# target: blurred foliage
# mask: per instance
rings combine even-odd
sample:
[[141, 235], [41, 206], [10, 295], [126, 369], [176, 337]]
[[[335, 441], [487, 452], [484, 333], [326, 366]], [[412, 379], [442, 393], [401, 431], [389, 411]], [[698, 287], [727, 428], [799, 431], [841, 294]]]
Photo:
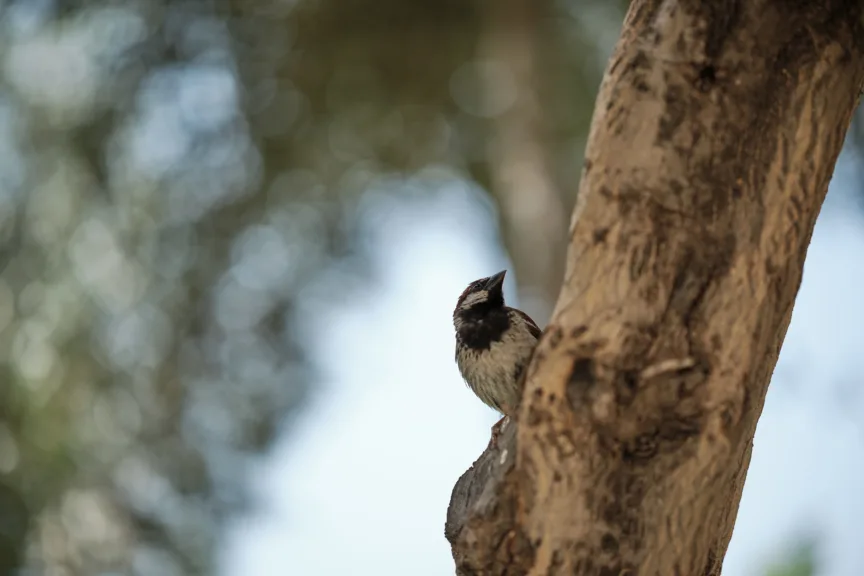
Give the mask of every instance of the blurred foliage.
[[816, 540], [808, 539], [801, 542], [791, 550], [783, 560], [768, 567], [764, 574], [767, 576], [814, 576], [817, 572], [816, 552], [817, 550]]
[[[307, 359], [311, 309], [347, 293], [368, 274], [358, 224], [364, 194], [398, 194], [406, 200], [429, 191], [392, 182], [427, 166], [442, 165], [455, 177], [477, 180], [496, 198], [508, 178], [495, 178], [490, 153], [496, 123], [503, 117], [536, 140], [543, 158], [529, 169], [552, 173], [547, 199], [565, 222], [574, 198], [582, 148], [600, 75], [623, 15], [624, 2], [494, 2], [369, 0], [0, 0], [0, 489], [0, 574], [21, 566], [24, 574], [131, 574], [164, 576], [213, 573], [221, 526], [245, 506], [246, 463], [270, 443], [306, 400], [316, 376]], [[479, 49], [490, 32], [524, 38], [536, 105], [520, 117], [521, 88], [510, 65]], [[551, 301], [560, 261], [547, 257], [546, 272], [516, 253], [514, 265], [525, 287], [542, 275], [536, 294]], [[511, 201], [500, 213], [504, 240], [513, 246], [512, 225], [524, 213]], [[560, 251], [564, 236], [546, 236], [538, 241]]]

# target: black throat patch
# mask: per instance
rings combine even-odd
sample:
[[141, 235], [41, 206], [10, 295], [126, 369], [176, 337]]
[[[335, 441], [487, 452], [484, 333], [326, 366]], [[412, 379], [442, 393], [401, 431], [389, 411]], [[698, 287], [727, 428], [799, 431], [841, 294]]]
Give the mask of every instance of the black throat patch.
[[510, 324], [509, 318], [505, 308], [494, 308], [490, 310], [471, 310], [461, 314], [462, 324], [457, 333], [458, 340], [467, 347], [473, 350], [488, 350], [494, 342], [500, 341]]

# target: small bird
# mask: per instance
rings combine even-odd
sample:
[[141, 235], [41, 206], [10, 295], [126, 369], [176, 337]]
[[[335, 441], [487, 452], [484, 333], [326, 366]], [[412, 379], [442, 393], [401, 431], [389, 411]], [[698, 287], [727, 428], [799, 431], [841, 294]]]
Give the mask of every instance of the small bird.
[[[456, 335], [456, 361], [462, 376], [469, 387], [483, 402], [506, 417], [514, 414], [522, 395], [523, 375], [542, 332], [531, 318], [523, 312], [505, 305], [503, 293], [504, 270], [494, 275], [471, 282], [460, 296], [453, 314], [453, 319]], [[503, 423], [503, 419], [493, 429], [493, 440], [497, 435], [497, 429]]]

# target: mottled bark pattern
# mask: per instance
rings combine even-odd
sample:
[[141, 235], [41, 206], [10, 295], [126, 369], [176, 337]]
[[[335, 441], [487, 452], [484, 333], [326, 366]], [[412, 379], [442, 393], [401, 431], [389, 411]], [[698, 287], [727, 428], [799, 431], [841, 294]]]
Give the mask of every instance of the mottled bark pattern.
[[456, 484], [446, 528], [460, 575], [586, 575], [697, 576], [719, 574], [732, 531], [765, 393], [791, 315], [809, 239], [864, 80], [864, 8], [859, 1], [819, 0], [676, 1], [634, 0], [599, 93], [572, 228], [565, 284], [551, 322], [534, 356], [517, 422]]

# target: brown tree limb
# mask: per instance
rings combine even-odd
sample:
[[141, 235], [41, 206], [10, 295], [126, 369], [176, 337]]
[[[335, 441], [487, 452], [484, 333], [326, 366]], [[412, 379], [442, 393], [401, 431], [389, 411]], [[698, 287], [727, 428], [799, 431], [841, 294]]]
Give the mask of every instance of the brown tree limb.
[[810, 237], [864, 80], [864, 4], [856, 0], [751, 0], [747, 1], [633, 0], [598, 96], [571, 233], [565, 282], [551, 322], [534, 356], [519, 417], [455, 486], [446, 531], [460, 575], [719, 575], [736, 516], [757, 422], [798, 289]]

